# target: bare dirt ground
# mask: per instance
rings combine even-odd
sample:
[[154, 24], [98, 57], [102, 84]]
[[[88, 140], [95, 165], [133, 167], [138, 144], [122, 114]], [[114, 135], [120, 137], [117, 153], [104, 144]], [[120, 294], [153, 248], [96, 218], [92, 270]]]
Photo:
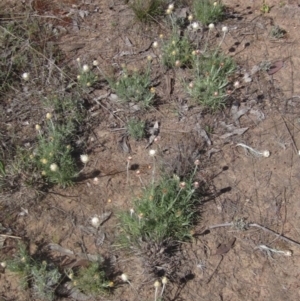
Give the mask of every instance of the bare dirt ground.
[[[300, 162], [298, 151], [300, 147], [300, 104], [300, 51], [300, 1], [272, 1], [271, 11], [267, 14], [260, 13], [261, 1], [248, 1], [226, 0], [230, 18], [224, 21], [230, 30], [222, 49], [235, 58], [243, 74], [252, 72], [254, 67], [265, 61], [283, 64], [281, 69], [270, 75], [266, 72], [257, 72], [252, 77], [252, 82], [243, 84], [240, 94], [230, 107], [212, 115], [206, 114], [198, 107], [186, 105], [187, 101], [183, 93], [175, 87], [169, 95], [169, 84], [180, 77], [172, 72], [160, 76], [157, 88], [160, 99], [159, 106], [146, 113], [130, 113], [134, 116], [141, 114], [150, 122], [160, 121], [160, 139], [157, 146], [164, 151], [162, 161], [174, 164], [174, 159], [180, 150], [185, 154], [201, 149], [201, 170], [197, 176], [210, 187], [211, 196], [203, 205], [202, 221], [196, 228], [192, 243], [183, 245], [180, 251], [182, 256], [177, 271], [182, 274], [181, 281], [172, 282], [166, 289], [165, 300], [275, 300], [298, 300], [300, 296], [299, 274], [300, 268], [300, 244], [285, 241], [279, 236], [255, 227], [242, 231], [227, 226], [207, 230], [210, 226], [242, 220], [261, 225], [295, 241], [300, 243], [300, 206], [299, 199]], [[32, 252], [52, 242], [76, 252], [98, 253], [113, 260], [116, 273], [127, 272], [135, 290], [129, 285], [120, 285], [108, 300], [152, 300], [154, 295], [153, 278], [145, 273], [139, 259], [116, 248], [114, 239], [118, 230], [116, 215], [121, 208], [129, 209], [132, 196], [138, 194], [143, 186], [136, 174], [137, 169], [141, 170], [141, 177], [145, 183], [150, 178], [152, 162], [148, 156], [147, 141], [135, 141], [130, 139], [132, 162], [137, 168], [131, 168], [129, 183], [126, 183], [126, 159], [129, 153], [123, 152], [121, 145], [122, 131], [113, 130], [124, 127], [128, 112], [119, 110], [118, 105], [107, 96], [101, 107], [94, 104], [92, 113], [98, 116], [98, 120], [89, 136], [89, 147], [91, 159], [86, 170], [87, 174], [96, 172], [99, 180], [96, 184], [92, 177], [80, 181], [72, 188], [64, 189], [54, 188], [45, 195], [29, 199], [23, 191], [9, 196], [11, 204], [18, 202], [19, 206], [3, 206], [0, 222], [14, 229], [14, 235], [28, 238]], [[107, 72], [115, 64], [127, 63], [131, 67], [137, 66], [149, 54], [155, 55], [150, 45], [164, 29], [157, 24], [142, 27], [134, 18], [132, 11], [120, 0], [109, 1], [91, 0], [87, 1], [55, 1], [50, 5], [36, 10], [42, 15], [55, 14], [60, 17], [70, 10], [72, 4], [90, 13], [85, 17], [65, 26], [67, 31], [60, 40], [60, 47], [68, 55], [65, 64], [74, 64], [77, 57], [86, 62], [96, 58]], [[112, 216], [104, 225], [106, 237], [102, 245], [97, 247], [93, 236], [81, 233], [80, 225], [87, 225], [89, 217], [111, 210]], [[0, 300], [33, 300], [29, 293], [20, 289], [12, 275], [6, 271], [0, 274]], [[256, 157], [245, 153], [238, 143], [244, 143], [260, 151], [270, 150], [270, 158]], [[278, 250], [292, 250], [292, 256], [288, 257], [281, 254], [273, 254], [271, 258], [266, 252], [259, 249], [258, 245], [265, 245]], [[287, 31], [287, 35], [282, 39], [270, 39], [269, 32], [274, 23]], [[212, 129], [209, 143], [199, 136], [199, 128], [207, 126]], [[91, 99], [109, 92], [108, 87], [93, 91]], [[234, 129], [248, 128], [242, 135], [234, 135]], [[29, 211], [25, 216], [17, 215], [23, 207]], [[52, 252], [55, 259], [62, 261], [59, 253]], [[6, 245], [15, 244], [12, 238], [6, 240]], [[219, 33], [222, 25], [216, 25]]]

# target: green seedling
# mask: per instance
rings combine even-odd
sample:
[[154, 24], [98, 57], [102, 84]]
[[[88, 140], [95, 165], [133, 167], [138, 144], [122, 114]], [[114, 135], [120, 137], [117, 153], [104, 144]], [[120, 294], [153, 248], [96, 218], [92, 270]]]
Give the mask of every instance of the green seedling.
[[263, 14], [268, 13], [270, 12], [271, 8], [268, 4], [266, 4], [265, 0], [263, 0], [262, 6], [261, 6], [260, 10]]
[[194, 14], [196, 20], [200, 21], [203, 25], [207, 25], [211, 23], [216, 23], [222, 21], [224, 17], [224, 7], [221, 1], [201, 0], [194, 0], [192, 5], [193, 11], [193, 16]]
[[132, 9], [135, 15], [136, 19], [142, 22], [147, 22], [155, 20], [158, 17], [162, 15], [163, 11], [163, 7], [166, 1], [162, 0], [132, 0], [128, 2], [131, 9]]
[[110, 86], [121, 99], [122, 101], [127, 102], [133, 102], [141, 104], [143, 108], [149, 108], [153, 103], [155, 96], [155, 88], [151, 84], [151, 79], [150, 75], [151, 67], [151, 63], [149, 61], [145, 71], [141, 71], [135, 70], [133, 72], [129, 72], [125, 66], [123, 67], [122, 74], [118, 79], [108, 79]]

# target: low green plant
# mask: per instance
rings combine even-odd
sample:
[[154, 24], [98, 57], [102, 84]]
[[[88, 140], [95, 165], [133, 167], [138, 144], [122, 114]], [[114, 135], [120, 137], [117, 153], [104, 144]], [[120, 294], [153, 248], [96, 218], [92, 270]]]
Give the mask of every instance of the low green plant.
[[45, 123], [44, 134], [38, 127], [38, 138], [37, 147], [32, 156], [32, 159], [35, 163], [38, 169], [46, 180], [54, 184], [58, 184], [64, 187], [71, 185], [76, 175], [76, 166], [72, 154], [71, 144], [74, 132], [74, 126], [71, 122], [66, 124], [55, 123], [51, 116]]
[[5, 185], [5, 180], [6, 174], [5, 167], [4, 163], [0, 160], [0, 192]]
[[80, 61], [79, 59], [78, 61], [79, 73], [77, 76], [77, 81], [79, 85], [83, 90], [92, 86], [97, 82], [98, 78], [98, 76], [94, 74], [94, 72], [90, 69], [89, 65], [85, 64], [81, 66]]
[[191, 229], [199, 217], [198, 211], [198, 207], [201, 202], [201, 198], [198, 192], [198, 182], [193, 182], [194, 175], [197, 169], [197, 164], [193, 173], [186, 181], [180, 181], [177, 176], [171, 177], [164, 177], [156, 183], [152, 183], [149, 187], [145, 189], [140, 197], [133, 202], [133, 205], [129, 212], [124, 212], [120, 214], [120, 226], [123, 232], [122, 241], [125, 245], [133, 245], [137, 247], [142, 242], [148, 242], [160, 244], [167, 240], [174, 241], [182, 241], [191, 238]]
[[135, 102], [141, 104], [145, 108], [151, 106], [155, 97], [155, 89], [151, 85], [151, 72], [150, 61], [145, 70], [140, 72], [136, 70], [129, 72], [125, 66], [123, 67], [122, 74], [117, 80], [113, 79], [108, 79], [110, 86], [121, 99], [126, 102]]
[[131, 9], [132, 9], [136, 17], [139, 21], [146, 22], [154, 20], [163, 13], [163, 8], [166, 2], [165, 0], [132, 0], [128, 2]]
[[[85, 111], [81, 95], [85, 92], [85, 88], [94, 84], [97, 78], [87, 65], [81, 66], [79, 60], [80, 74], [78, 84], [65, 72], [71, 73], [67, 66], [63, 69], [59, 67], [61, 52], [55, 42], [57, 35], [53, 33], [48, 23], [30, 13], [30, 7], [26, 6], [23, 14], [16, 17], [12, 15], [5, 15], [0, 25], [0, 44], [5, 56], [0, 56], [0, 101], [4, 107], [8, 104], [7, 99], [18, 99], [18, 109], [30, 112], [30, 106], [37, 105], [36, 112], [51, 112], [47, 116], [54, 115], [36, 126], [38, 135], [36, 137], [34, 131], [26, 131], [26, 139], [32, 142], [24, 144], [23, 139], [15, 139], [13, 135], [20, 137], [25, 134], [18, 122], [14, 123], [10, 129], [10, 133], [3, 132], [6, 142], [6, 150], [1, 145], [0, 150], [4, 155], [0, 157], [1, 162], [5, 162], [5, 175], [0, 173], [0, 191], [19, 189], [25, 185], [40, 189], [47, 183], [59, 184], [64, 187], [71, 184], [78, 173], [74, 158], [73, 146], [79, 152], [84, 144], [78, 145], [79, 136], [84, 126]], [[41, 115], [37, 114], [36, 116], [25, 116], [30, 121], [40, 119]], [[19, 120], [12, 110], [12, 119]], [[57, 91], [55, 96], [52, 91]]]
[[267, 60], [263, 60], [265, 61], [260, 62], [259, 66], [259, 70], [266, 71], [266, 72], [269, 71], [272, 65], [273, 64], [269, 61]]
[[227, 95], [226, 86], [230, 83], [230, 77], [235, 70], [236, 66], [232, 58], [227, 56], [226, 56], [217, 50], [211, 53], [207, 52], [203, 54], [195, 52], [193, 63], [193, 77], [191, 83], [185, 84], [188, 94], [197, 102], [213, 111], [224, 107]]
[[14, 259], [7, 261], [7, 268], [11, 271], [16, 273], [20, 275], [21, 279], [21, 284], [23, 288], [31, 287], [33, 291], [34, 295], [43, 300], [47, 300], [51, 301], [54, 300], [55, 294], [54, 295], [55, 289], [61, 278], [61, 275], [58, 270], [53, 264], [49, 264], [45, 261], [37, 261], [32, 258], [27, 251], [25, 246], [21, 243], [19, 246], [18, 252]]
[[162, 39], [161, 44], [162, 64], [167, 67], [170, 68], [185, 66], [190, 65], [192, 57], [192, 47], [190, 42], [187, 36], [180, 36], [177, 30], [173, 30], [172, 35], [167, 39]]
[[268, 13], [270, 12], [271, 8], [266, 2], [265, 0], [262, 1], [262, 5], [260, 9], [260, 10], [263, 14]]
[[139, 140], [145, 137], [146, 131], [146, 124], [144, 121], [136, 119], [137, 118], [132, 118], [127, 122], [127, 126], [126, 126], [128, 134], [136, 140]]
[[195, 19], [199, 20], [203, 25], [207, 25], [211, 23], [216, 23], [222, 21], [224, 17], [224, 6], [221, 1], [203, 0], [193, 0], [193, 13], [195, 17]]
[[100, 262], [91, 262], [87, 268], [81, 268], [77, 271], [71, 276], [73, 285], [81, 291], [86, 294], [91, 295], [95, 297], [101, 295], [107, 295], [113, 289], [114, 283], [106, 278], [106, 275], [102, 266]]
[[277, 39], [281, 39], [282, 38], [286, 35], [286, 31], [277, 25], [273, 26], [272, 26], [269, 34], [271, 38]]
[[[47, 26], [44, 26], [40, 18], [31, 17], [30, 14], [25, 13], [22, 17], [9, 14], [2, 14], [0, 29], [0, 42], [2, 55], [0, 55], [0, 99], [5, 96], [5, 92], [18, 88], [22, 73], [30, 66], [32, 71], [37, 71], [38, 66], [45, 64], [45, 59], [36, 55], [38, 52], [51, 56], [55, 53], [55, 58], [57, 62], [61, 53], [58, 47], [48, 47], [55, 44], [48, 41], [55, 39], [53, 35]], [[36, 82], [42, 80], [42, 76], [35, 78]]]

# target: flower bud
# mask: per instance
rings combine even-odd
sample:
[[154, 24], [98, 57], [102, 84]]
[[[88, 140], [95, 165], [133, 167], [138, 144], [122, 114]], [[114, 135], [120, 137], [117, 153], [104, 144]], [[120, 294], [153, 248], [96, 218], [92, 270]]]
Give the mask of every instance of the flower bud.
[[56, 163], [52, 163], [50, 166], [50, 170], [54, 172], [56, 172], [58, 169], [58, 165]]
[[86, 63], [85, 66], [84, 64], [82, 68], [83, 72], [88, 72], [89, 71], [89, 67]]
[[82, 154], [81, 156], [80, 154], [80, 159], [83, 164], [86, 164], [89, 160], [89, 159], [88, 155], [84, 154]]
[[229, 30], [227, 26], [223, 26], [222, 29], [223, 32], [226, 33], [229, 31]]
[[23, 80], [28, 81], [30, 76], [29, 77], [29, 73], [26, 72], [22, 74], [22, 76]]

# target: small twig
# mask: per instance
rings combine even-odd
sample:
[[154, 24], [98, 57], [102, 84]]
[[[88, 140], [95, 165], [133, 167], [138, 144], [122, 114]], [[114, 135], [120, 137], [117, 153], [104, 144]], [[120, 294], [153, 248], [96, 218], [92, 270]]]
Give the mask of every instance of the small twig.
[[254, 223], [251, 223], [247, 225], [250, 227], [255, 227], [265, 230], [265, 231], [275, 235], [279, 238], [281, 238], [281, 239], [296, 245], [300, 247], [300, 243], [293, 240], [282, 235], [281, 235], [278, 233], [272, 230], [258, 224]]
[[[249, 227], [254, 227], [259, 228], [267, 232], [275, 235], [279, 238], [287, 242], [291, 243], [300, 247], [300, 243], [294, 240], [280, 234], [276, 232], [261, 225], [254, 223], [250, 223], [248, 224], [244, 224], [246, 225], [242, 228], [246, 229]], [[237, 223], [231, 222], [232, 223], [216, 224], [218, 225], [209, 226], [208, 229], [212, 229], [222, 227], [233, 227], [238, 224]], [[240, 229], [240, 227], [236, 227], [239, 229]]]
[[281, 254], [287, 256], [292, 256], [292, 251], [288, 250], [279, 250], [271, 248], [265, 245], [260, 245], [255, 248], [255, 249], [259, 249], [263, 251], [266, 251], [267, 255], [271, 258], [272, 258], [272, 253], [276, 253]]
[[256, 150], [251, 147], [246, 145], [247, 144], [239, 143], [235, 146], [240, 146], [244, 148], [249, 150], [252, 153], [258, 156], [268, 157], [270, 156], [270, 152], [267, 150], [266, 150], [262, 152]]
[[298, 155], [298, 151], [299, 151], [296, 144], [295, 140], [288, 126], [287, 127], [287, 123], [286, 121], [282, 115], [281, 113], [281, 117], [289, 134], [291, 138], [292, 143], [296, 154]]
[[216, 228], [223, 227], [233, 226], [235, 224], [232, 222], [230, 223], [218, 224], [211, 226], [210, 225], [208, 229], [212, 229]]
[[5, 237], [19, 239], [23, 239], [21, 237], [13, 236], [12, 235], [0, 234], [0, 236]]
[[206, 283], [207, 284], [210, 282], [213, 276], [216, 272], [220, 265], [224, 257], [224, 255], [221, 255], [221, 258], [218, 263], [216, 267], [210, 276]]

